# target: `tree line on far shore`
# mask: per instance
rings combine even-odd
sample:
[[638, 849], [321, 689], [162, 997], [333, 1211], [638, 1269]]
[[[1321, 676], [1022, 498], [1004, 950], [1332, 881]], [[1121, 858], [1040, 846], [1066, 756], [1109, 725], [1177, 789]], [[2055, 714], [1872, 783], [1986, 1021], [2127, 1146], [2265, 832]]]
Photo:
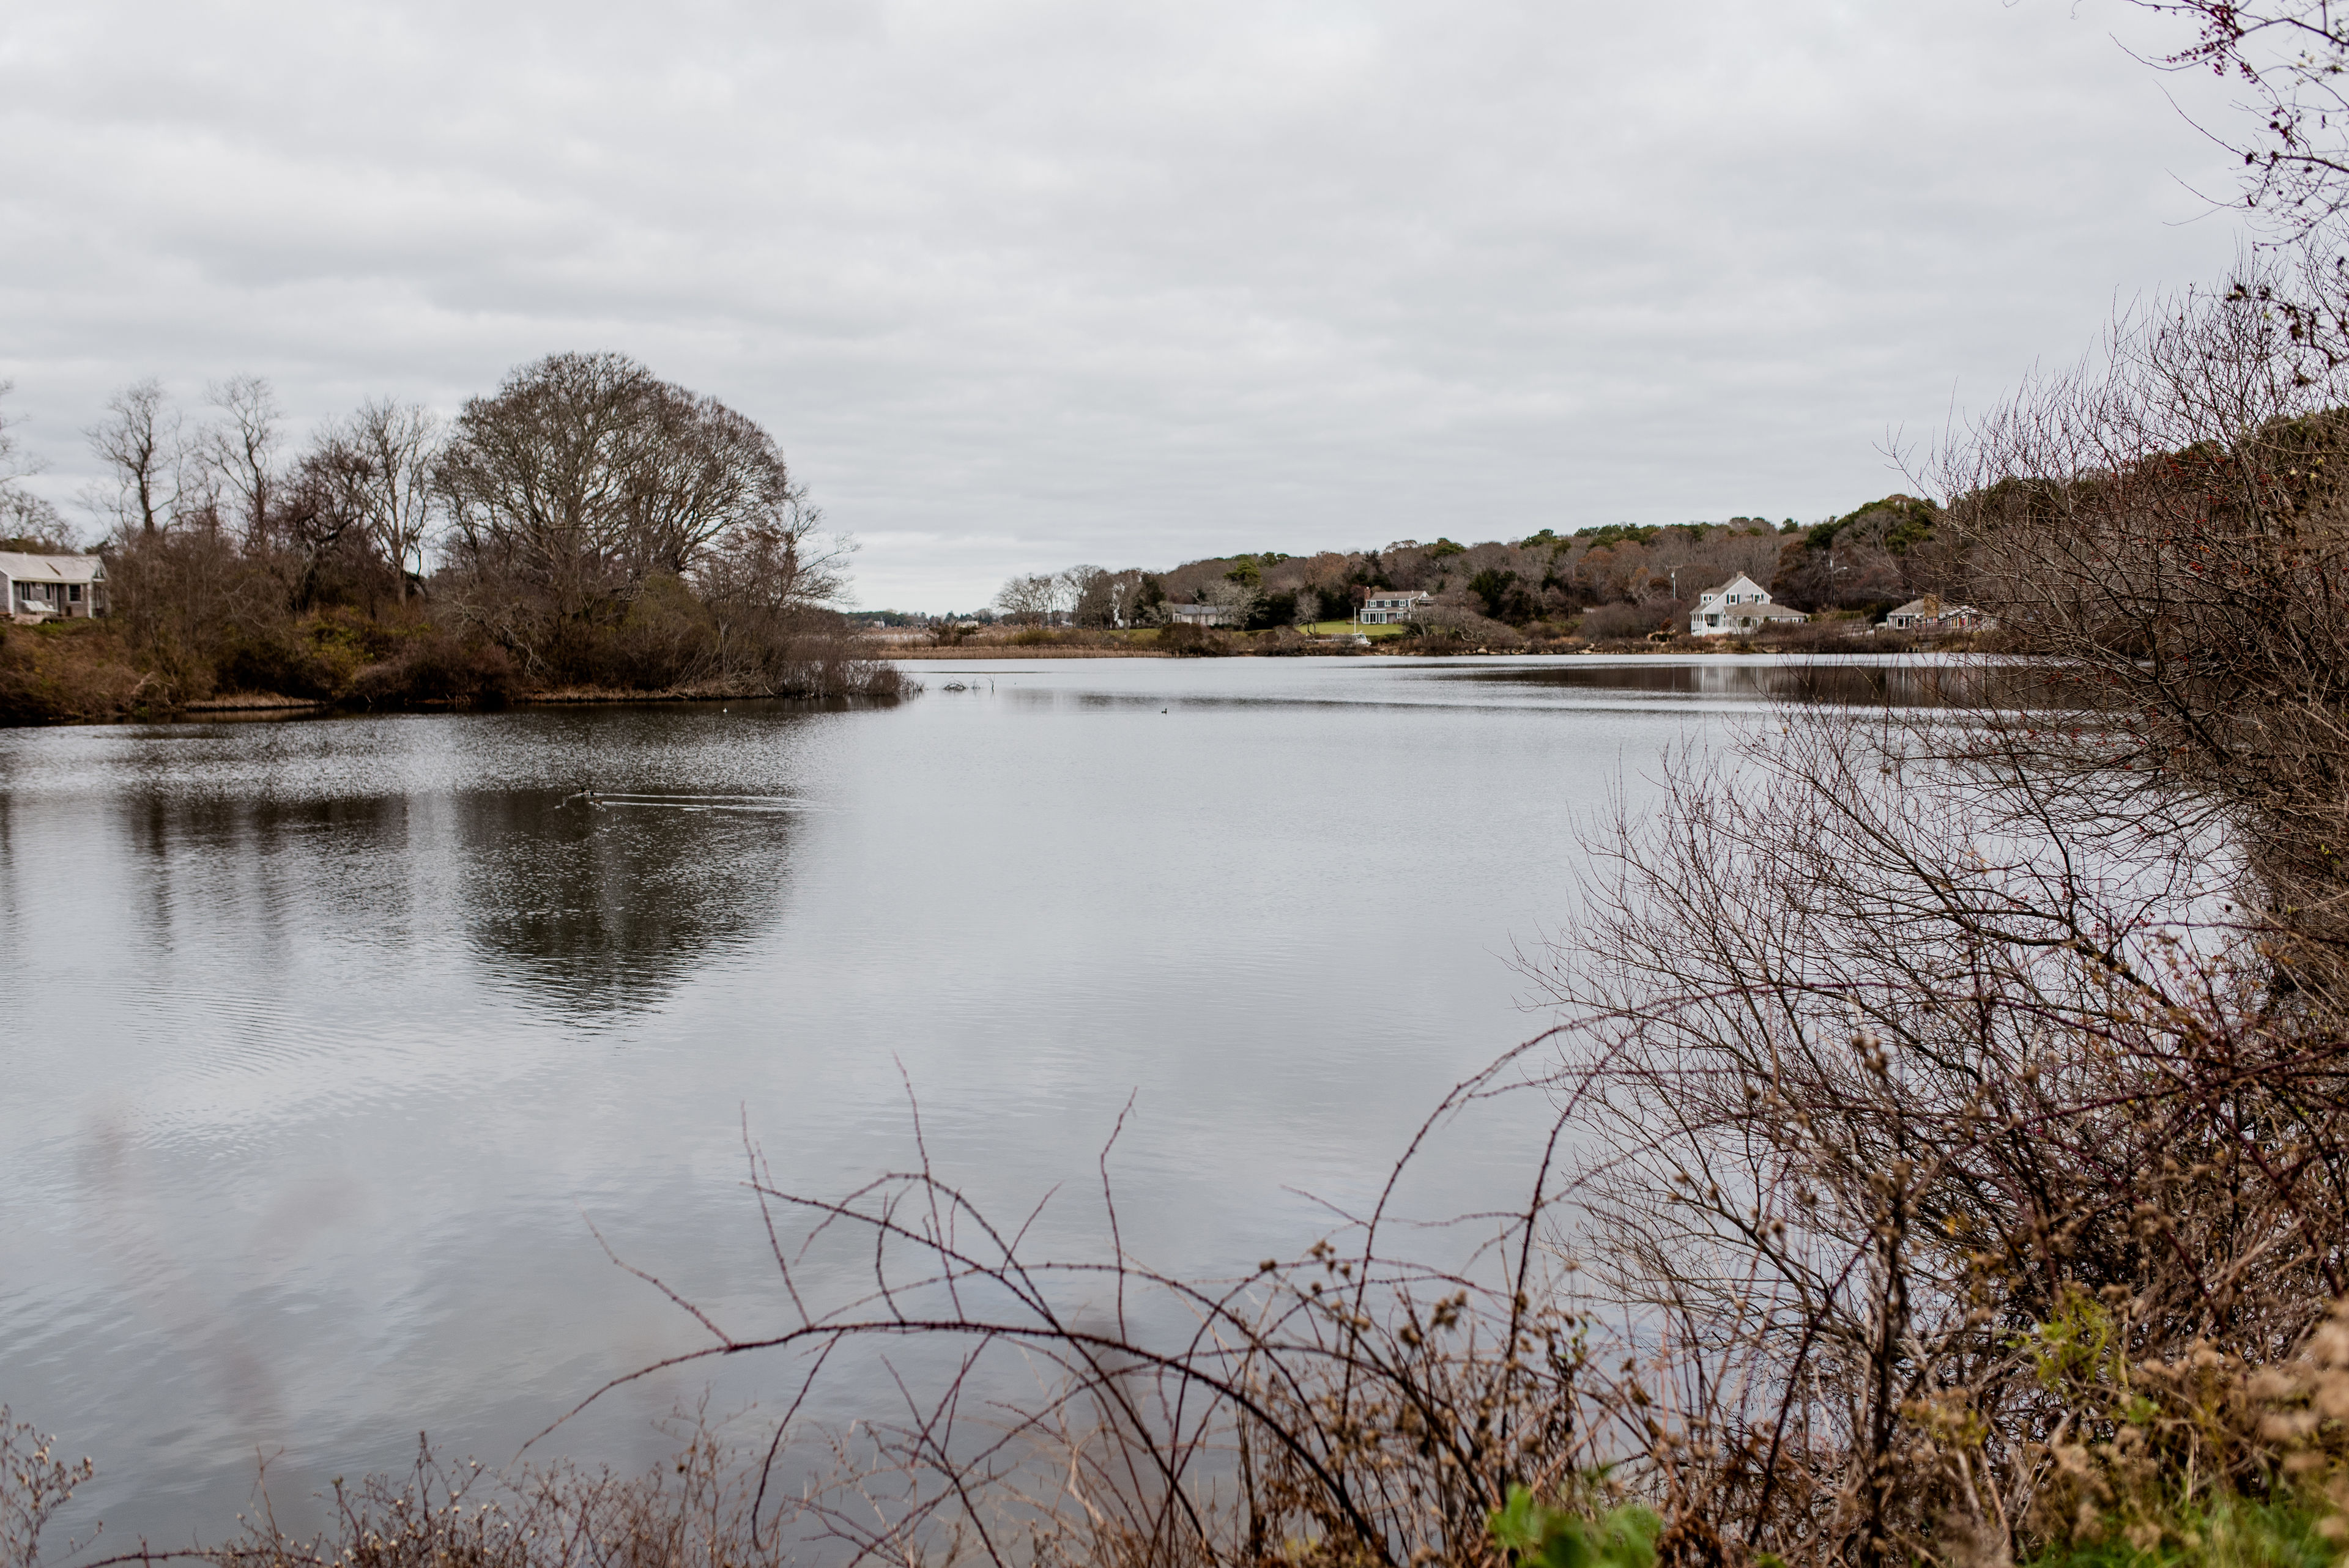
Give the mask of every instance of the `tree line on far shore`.
[[1429, 628], [1485, 641], [1512, 641], [1538, 628], [1599, 640], [1638, 636], [1684, 623], [1700, 593], [1744, 573], [1793, 608], [1877, 619], [1909, 598], [1959, 590], [1961, 577], [1948, 545], [1936, 538], [1941, 511], [1931, 501], [1897, 493], [1810, 527], [1749, 517], [1671, 526], [1608, 525], [1561, 535], [1547, 528], [1516, 542], [1400, 541], [1380, 549], [1295, 555], [1266, 552], [1191, 561], [1164, 573], [1079, 565], [1058, 573], [1013, 576], [999, 593], [990, 612], [1016, 624], [1100, 627], [1164, 624], [1174, 604], [1211, 604], [1226, 610], [1230, 625], [1256, 631], [1349, 619], [1374, 589], [1427, 593], [1432, 602], [1421, 618]]
[[[625, 355], [558, 354], [515, 369], [492, 395], [469, 399], [453, 420], [416, 405], [373, 399], [292, 450], [268, 382], [239, 376], [208, 388], [208, 418], [193, 423], [151, 379], [116, 394], [88, 439], [108, 477], [83, 498], [103, 526], [109, 617], [0, 641], [0, 716], [81, 717], [178, 705], [233, 690], [371, 706], [469, 701], [565, 688], [816, 696], [886, 695], [895, 673], [864, 658], [854, 630], [837, 612], [848, 543], [829, 534], [770, 434], [737, 409], [660, 378]], [[64, 516], [17, 482], [25, 469], [0, 424], [0, 548], [52, 552], [74, 548]]]

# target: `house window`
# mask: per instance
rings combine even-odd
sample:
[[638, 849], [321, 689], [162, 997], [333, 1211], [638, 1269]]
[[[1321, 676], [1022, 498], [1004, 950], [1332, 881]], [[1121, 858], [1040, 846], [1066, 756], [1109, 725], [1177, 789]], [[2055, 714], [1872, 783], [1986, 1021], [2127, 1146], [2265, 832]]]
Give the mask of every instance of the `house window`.
[[68, 589], [68, 598], [70, 602], [79, 603], [82, 597], [82, 589], [80, 585], [71, 585]]

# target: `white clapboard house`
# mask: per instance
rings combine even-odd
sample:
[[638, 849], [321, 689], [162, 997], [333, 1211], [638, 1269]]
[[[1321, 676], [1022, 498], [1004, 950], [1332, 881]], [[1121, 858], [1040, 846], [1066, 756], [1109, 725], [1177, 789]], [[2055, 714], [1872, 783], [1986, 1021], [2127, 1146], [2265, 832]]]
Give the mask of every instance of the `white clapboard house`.
[[1692, 635], [1703, 636], [1749, 634], [1770, 625], [1803, 623], [1809, 618], [1803, 613], [1773, 603], [1766, 590], [1742, 573], [1725, 583], [1701, 593], [1695, 609], [1691, 614], [1689, 629]]
[[57, 618], [80, 618], [106, 614], [106, 575], [102, 561], [98, 556], [36, 554], [0, 552], [0, 598], [11, 618], [21, 623]]
[[1433, 603], [1432, 595], [1423, 592], [1408, 592], [1387, 589], [1372, 589], [1363, 603], [1358, 616], [1360, 624], [1401, 624], [1411, 621]]

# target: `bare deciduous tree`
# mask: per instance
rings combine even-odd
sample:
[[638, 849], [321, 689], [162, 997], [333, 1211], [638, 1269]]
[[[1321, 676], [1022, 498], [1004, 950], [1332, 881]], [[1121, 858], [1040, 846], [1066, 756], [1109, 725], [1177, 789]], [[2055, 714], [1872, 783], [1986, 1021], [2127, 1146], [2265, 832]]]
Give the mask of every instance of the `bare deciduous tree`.
[[431, 534], [438, 500], [437, 476], [444, 442], [444, 428], [438, 415], [420, 406], [388, 400], [365, 403], [336, 438], [362, 462], [367, 481], [358, 495], [365, 527], [372, 542], [397, 573], [399, 598], [404, 603], [411, 580], [422, 576], [425, 549]]
[[1944, 467], [1972, 593], [2033, 649], [2056, 657], [2076, 698], [2105, 710], [2105, 719], [2076, 744], [2052, 732], [2038, 742], [2041, 765], [2145, 800], [2147, 811], [2193, 809], [2223, 818], [2251, 857], [2257, 881], [2242, 891], [2260, 909], [2290, 915], [2302, 962], [2329, 948], [2349, 956], [2349, 894], [2335, 846], [2349, 841], [2349, 626], [2343, 586], [2349, 558], [2349, 373], [2260, 300], [2267, 284], [2256, 275], [2222, 293], [2158, 308], [2116, 330], [2101, 365], [2047, 378], [1981, 422]]
[[269, 525], [269, 556], [291, 554], [289, 602], [296, 611], [312, 608], [328, 563], [359, 542], [363, 552], [374, 549], [367, 523], [375, 506], [379, 480], [374, 462], [348, 432], [329, 428], [300, 456], [285, 481], [275, 485]]
[[1143, 574], [1136, 570], [1110, 572], [1090, 567], [1073, 569], [1086, 574], [1072, 605], [1072, 618], [1078, 625], [1089, 627], [1120, 627], [1134, 624], [1142, 598]]
[[[23, 479], [40, 470], [40, 464], [24, 454], [13, 428], [20, 420], [0, 407], [0, 536], [48, 549], [67, 549], [72, 543], [71, 532], [56, 506], [24, 485]], [[15, 390], [12, 382], [0, 379], [0, 404]]]
[[826, 609], [846, 590], [846, 562], [856, 547], [852, 540], [823, 531], [821, 511], [806, 504], [804, 493], [794, 487], [781, 518], [735, 528], [717, 541], [694, 573], [692, 583], [714, 619], [719, 640], [716, 660], [719, 676], [782, 685], [788, 667], [811, 656], [835, 662], [854, 655], [833, 624], [839, 617]]
[[2026, 714], [2031, 723], [1962, 726], [1822, 712], [1780, 714], [1727, 761], [1675, 763], [1653, 814], [1619, 826], [1577, 944], [1555, 951], [1547, 972], [1571, 1021], [1562, 1087], [1578, 1105], [1573, 1207], [1557, 1234], [1587, 1264], [1595, 1288], [1671, 1345], [1685, 1384], [1721, 1391], [1682, 1470], [1753, 1548], [1866, 1563], [1934, 1551], [1956, 1515], [2013, 1549], [2065, 1401], [2033, 1359], [2033, 1336], [2088, 1300], [2119, 1315], [2130, 1359], [2177, 1357], [2201, 1342], [2264, 1359], [2297, 1343], [2344, 1283], [2339, 1239], [2349, 1222], [2349, 1034], [2265, 1006], [2275, 928], [2229, 903], [2241, 863], [2224, 832], [2188, 813], [2146, 819], [2039, 767], [2033, 730], [2097, 721], [2050, 715], [2044, 693], [2001, 692], [1983, 670], [1951, 697]]
[[[1063, 569], [1058, 575], [1057, 607], [1065, 612], [1072, 624], [1082, 625], [1109, 625], [1108, 581], [1112, 574], [1099, 566], [1081, 563]], [[1089, 610], [1095, 618], [1087, 620]]]
[[2306, 237], [2341, 215], [2349, 201], [2349, 146], [2342, 131], [2349, 108], [2342, 80], [2349, 67], [2349, 16], [2325, 0], [2137, 0], [2146, 9], [2189, 18], [2199, 29], [2197, 43], [2161, 62], [2171, 68], [2208, 70], [2243, 88], [2251, 97], [2239, 107], [2258, 128], [2247, 135], [2220, 136], [2243, 160], [2245, 205], [2263, 212], [2293, 237]]
[[771, 438], [751, 420], [717, 401], [660, 380], [624, 355], [554, 355], [513, 373], [494, 397], [468, 402], [436, 471], [451, 515], [447, 552], [464, 610], [531, 664], [543, 664], [556, 645], [586, 624], [616, 624], [653, 578], [678, 581], [711, 566], [740, 599], [744, 573], [756, 569], [782, 574], [756, 593], [812, 605], [831, 597], [837, 588], [838, 549], [816, 542], [816, 521]]
[[107, 466], [114, 481], [113, 492], [98, 502], [126, 531], [135, 525], [140, 534], [152, 537], [168, 519], [178, 498], [175, 480], [181, 458], [178, 417], [158, 381], [150, 377], [129, 387], [108, 400], [108, 418], [86, 432], [92, 451]]
[[257, 543], [266, 537], [279, 479], [275, 457], [282, 412], [267, 379], [243, 373], [206, 387], [206, 402], [222, 412], [223, 419], [203, 430], [194, 456], [215, 476], [216, 486], [233, 499], [238, 522], [247, 542]]
[[660, 380], [624, 355], [556, 355], [515, 372], [493, 397], [471, 400], [459, 418], [440, 472], [452, 509], [455, 542], [464, 561], [522, 574], [551, 590], [568, 613], [656, 572], [683, 576], [697, 565], [706, 549], [730, 530], [753, 524], [791, 531], [800, 514], [781, 453], [756, 424], [719, 403]]
[[1058, 573], [1019, 574], [1008, 579], [995, 597], [994, 607], [999, 615], [1018, 625], [1044, 625], [1062, 605], [1065, 586]]

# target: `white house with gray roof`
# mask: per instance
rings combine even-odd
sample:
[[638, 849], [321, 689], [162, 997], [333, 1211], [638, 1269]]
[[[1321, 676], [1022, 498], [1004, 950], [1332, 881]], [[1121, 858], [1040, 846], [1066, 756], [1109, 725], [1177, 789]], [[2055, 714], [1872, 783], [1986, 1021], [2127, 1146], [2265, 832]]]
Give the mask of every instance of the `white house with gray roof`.
[[107, 614], [106, 576], [103, 562], [95, 555], [53, 555], [0, 552], [0, 600], [10, 618], [20, 623], [34, 623], [53, 618], [82, 618]]
[[1409, 592], [1388, 589], [1371, 589], [1357, 615], [1360, 624], [1401, 624], [1413, 620], [1421, 612], [1433, 603], [1433, 596], [1423, 592]]
[[1768, 591], [1742, 573], [1725, 583], [1701, 593], [1696, 609], [1691, 613], [1689, 630], [1692, 635], [1705, 636], [1747, 634], [1769, 625], [1806, 622], [1807, 614], [1772, 603]]

